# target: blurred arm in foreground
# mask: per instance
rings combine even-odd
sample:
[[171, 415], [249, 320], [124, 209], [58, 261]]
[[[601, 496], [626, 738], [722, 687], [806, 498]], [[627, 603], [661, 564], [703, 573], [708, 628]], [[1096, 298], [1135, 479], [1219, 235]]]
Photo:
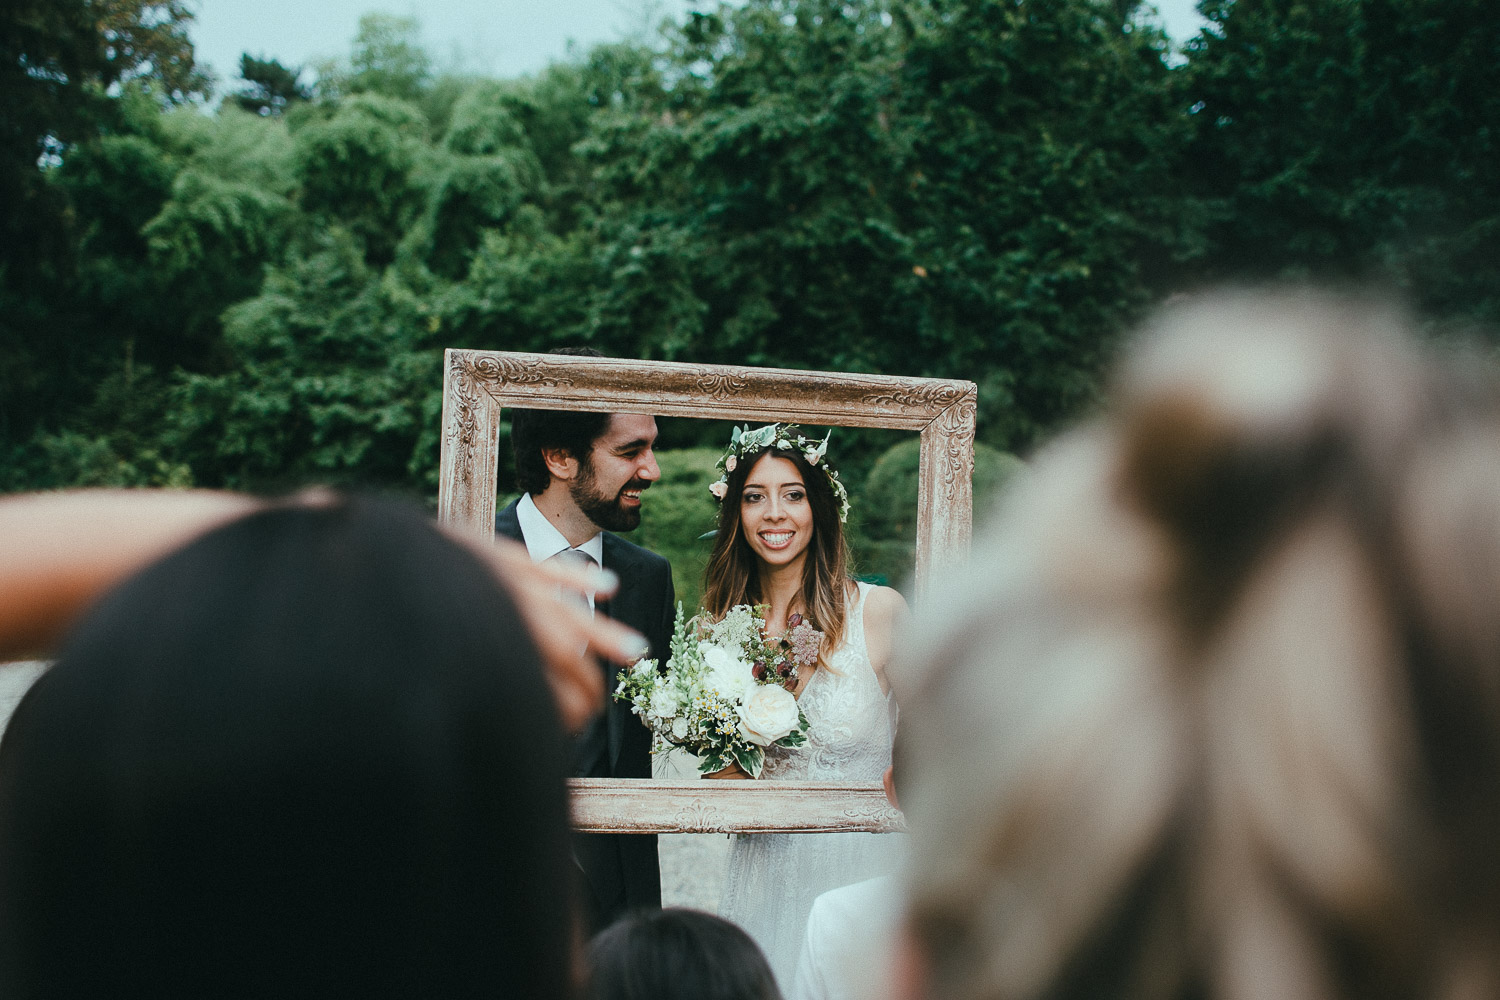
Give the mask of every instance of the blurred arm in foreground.
[[[136, 572], [209, 531], [252, 512], [287, 503], [317, 505], [331, 502], [333, 493], [311, 490], [285, 500], [267, 501], [228, 492], [148, 490], [83, 490], [0, 497], [0, 661], [45, 657], [53, 653], [71, 625], [106, 592]], [[452, 534], [485, 560], [517, 599], [543, 657], [565, 727], [575, 730], [603, 705], [602, 682], [590, 656], [626, 663], [642, 655], [645, 643], [637, 633], [604, 617], [593, 618], [561, 598], [561, 590], [611, 593], [617, 582], [611, 574], [565, 566], [532, 564], [521, 546], [500, 539], [491, 547]]]

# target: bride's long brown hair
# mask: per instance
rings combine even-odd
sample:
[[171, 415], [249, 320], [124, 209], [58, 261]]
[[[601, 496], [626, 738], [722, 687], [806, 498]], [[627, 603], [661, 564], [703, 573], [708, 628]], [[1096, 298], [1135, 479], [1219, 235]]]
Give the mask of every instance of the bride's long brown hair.
[[792, 462], [803, 479], [812, 516], [813, 534], [808, 546], [801, 589], [804, 617], [825, 634], [818, 655], [818, 667], [829, 667], [828, 655], [840, 645], [846, 630], [846, 599], [851, 586], [852, 564], [839, 515], [839, 503], [824, 471], [809, 464], [799, 450], [767, 448], [741, 457], [727, 479], [727, 491], [722, 501], [714, 547], [705, 570], [704, 606], [710, 620], [721, 619], [734, 605], [763, 603], [757, 558], [744, 535], [741, 518], [742, 491], [748, 475], [762, 457], [769, 453]]

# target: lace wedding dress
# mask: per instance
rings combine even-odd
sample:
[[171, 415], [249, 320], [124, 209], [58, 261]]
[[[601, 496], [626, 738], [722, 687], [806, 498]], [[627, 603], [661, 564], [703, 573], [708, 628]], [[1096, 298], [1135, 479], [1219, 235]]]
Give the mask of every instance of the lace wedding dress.
[[[721, 915], [745, 928], [763, 949], [784, 992], [791, 987], [812, 903], [822, 892], [896, 870], [904, 836], [895, 834], [839, 833], [831, 834], [737, 834], [731, 849], [720, 904]], [[860, 583], [857, 601], [851, 609], [844, 641], [829, 659], [833, 669], [817, 669], [798, 700], [810, 723], [807, 743], [794, 749], [769, 748], [761, 780], [879, 782], [890, 761], [895, 710], [893, 701], [881, 691], [865, 645], [863, 611], [870, 584]]]

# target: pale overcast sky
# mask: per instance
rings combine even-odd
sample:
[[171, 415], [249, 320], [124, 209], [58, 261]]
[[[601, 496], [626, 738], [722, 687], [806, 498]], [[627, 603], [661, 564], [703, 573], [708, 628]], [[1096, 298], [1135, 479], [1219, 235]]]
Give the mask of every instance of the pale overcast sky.
[[[420, 0], [212, 0], [197, 0], [197, 18], [192, 34], [198, 60], [215, 71], [222, 85], [236, 77], [241, 52], [273, 58], [287, 65], [307, 65], [347, 55], [361, 15], [375, 11], [418, 19], [425, 42], [440, 66], [462, 68], [504, 78], [532, 72], [565, 55], [570, 40], [582, 47], [646, 32], [664, 17], [679, 17], [689, 9], [713, 6], [700, 0]], [[1194, 9], [1195, 0], [1155, 0], [1169, 34], [1179, 42], [1195, 34], [1201, 21]]]

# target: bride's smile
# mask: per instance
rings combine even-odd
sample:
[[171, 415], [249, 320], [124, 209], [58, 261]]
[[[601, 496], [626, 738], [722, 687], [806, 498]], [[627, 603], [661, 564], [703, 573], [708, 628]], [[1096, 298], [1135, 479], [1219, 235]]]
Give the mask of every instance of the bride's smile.
[[773, 566], [791, 565], [803, 559], [813, 534], [813, 518], [804, 481], [796, 465], [787, 459], [769, 453], [761, 457], [747, 476], [741, 495], [741, 523], [749, 546], [759, 559]]

